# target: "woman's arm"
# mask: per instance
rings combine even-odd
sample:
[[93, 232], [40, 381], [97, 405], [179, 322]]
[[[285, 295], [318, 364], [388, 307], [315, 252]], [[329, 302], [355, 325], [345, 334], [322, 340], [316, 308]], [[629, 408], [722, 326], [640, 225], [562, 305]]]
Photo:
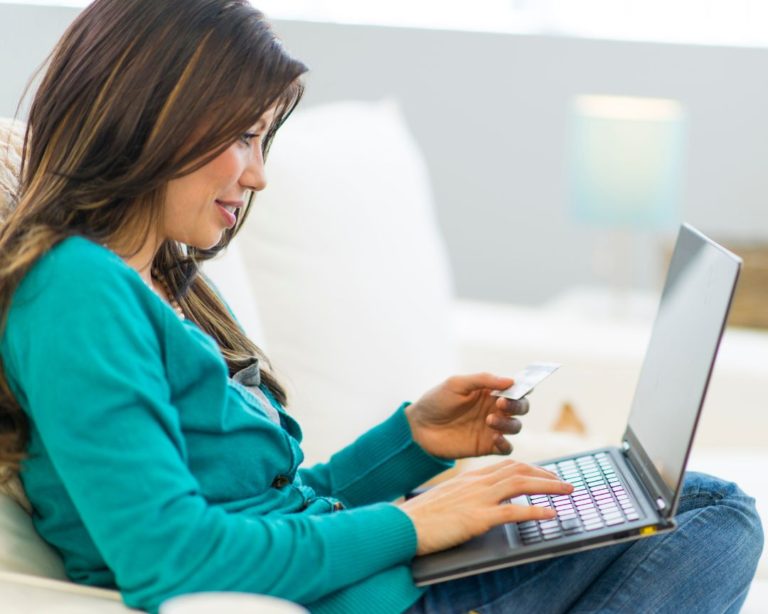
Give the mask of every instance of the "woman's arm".
[[390, 418], [372, 429], [332, 457], [329, 462], [298, 471], [302, 481], [315, 489], [319, 494], [336, 497], [349, 506], [357, 506], [379, 501], [391, 501], [403, 495], [453, 465], [452, 461], [437, 458], [424, 451], [413, 439], [405, 411], [407, 403], [401, 406]]

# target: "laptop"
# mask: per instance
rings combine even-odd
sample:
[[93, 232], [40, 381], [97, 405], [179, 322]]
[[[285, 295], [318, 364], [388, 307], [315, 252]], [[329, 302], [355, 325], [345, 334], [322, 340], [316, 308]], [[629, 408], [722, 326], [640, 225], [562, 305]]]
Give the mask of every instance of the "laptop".
[[741, 266], [741, 259], [685, 223], [680, 228], [621, 445], [562, 457], [538, 463], [574, 485], [573, 494], [560, 496], [537, 495], [516, 497], [512, 503], [553, 507], [559, 514], [552, 520], [512, 523], [498, 527], [455, 548], [414, 558], [411, 569], [417, 585], [422, 586], [484, 572], [673, 531], [683, 476]]

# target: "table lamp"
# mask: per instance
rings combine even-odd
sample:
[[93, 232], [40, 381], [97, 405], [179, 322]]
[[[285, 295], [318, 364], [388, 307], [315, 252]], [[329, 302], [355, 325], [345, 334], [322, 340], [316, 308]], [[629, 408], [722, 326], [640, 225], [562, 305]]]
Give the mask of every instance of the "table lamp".
[[[596, 241], [596, 267], [610, 269], [614, 287], [624, 296], [620, 302], [624, 302], [632, 283], [637, 250], [636, 242], [646, 233], [653, 243], [659, 233], [676, 228], [679, 224], [686, 128], [685, 112], [681, 103], [671, 99], [594, 95], [581, 95], [574, 98], [571, 106], [569, 156], [569, 203], [571, 216], [578, 222], [602, 229]], [[601, 239], [610, 243], [599, 254]]]
[[571, 137], [570, 194], [576, 219], [600, 226], [636, 229], [660, 229], [678, 226], [684, 142], [684, 112], [679, 101], [668, 99], [612, 96], [584, 95], [575, 97], [572, 108]]

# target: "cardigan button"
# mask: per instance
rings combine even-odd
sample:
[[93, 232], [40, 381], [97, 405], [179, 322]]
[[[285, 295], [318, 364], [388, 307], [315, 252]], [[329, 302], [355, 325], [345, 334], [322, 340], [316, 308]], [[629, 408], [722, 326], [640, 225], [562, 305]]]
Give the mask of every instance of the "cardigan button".
[[272, 487], [279, 489], [281, 489], [289, 485], [292, 481], [286, 476], [282, 475], [278, 475], [272, 482]]

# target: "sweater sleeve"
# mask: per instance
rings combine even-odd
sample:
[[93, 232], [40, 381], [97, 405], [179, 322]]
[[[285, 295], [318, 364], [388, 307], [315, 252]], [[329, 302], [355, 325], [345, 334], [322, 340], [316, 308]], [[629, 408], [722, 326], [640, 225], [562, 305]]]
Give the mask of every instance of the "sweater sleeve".
[[364, 434], [353, 443], [334, 455], [328, 463], [315, 465], [311, 468], [301, 470], [300, 475], [303, 482], [313, 487], [318, 493], [338, 498], [349, 506], [357, 506], [379, 501], [386, 501], [396, 499], [453, 465], [453, 461], [443, 460], [428, 454], [413, 439], [405, 413], [408, 403], [404, 403], [389, 419]]
[[408, 516], [391, 504], [381, 504], [325, 515], [296, 514], [253, 517], [228, 513], [207, 503], [186, 463], [185, 441], [164, 370], [162, 338], [172, 313], [147, 292], [135, 272], [95, 258], [84, 266], [49, 267], [45, 282], [12, 307], [5, 341], [14, 374], [11, 382], [82, 521], [116, 581], [128, 605], [155, 610], [164, 599], [180, 593], [219, 590], [264, 593], [307, 604], [413, 558], [416, 548], [415, 530]]

